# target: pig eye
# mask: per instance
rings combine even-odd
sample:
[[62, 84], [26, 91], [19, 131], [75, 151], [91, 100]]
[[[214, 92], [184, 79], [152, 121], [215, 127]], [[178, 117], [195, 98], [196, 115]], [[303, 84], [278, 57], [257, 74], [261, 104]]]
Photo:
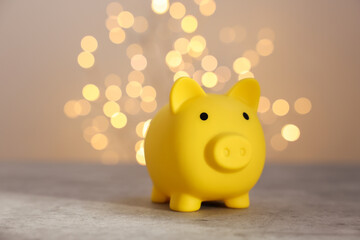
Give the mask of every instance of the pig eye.
[[200, 115], [200, 119], [204, 121], [208, 119], [208, 114], [204, 112], [203, 111]]
[[243, 117], [247, 120], [249, 120], [249, 117], [247, 113], [245, 112], [243, 112]]

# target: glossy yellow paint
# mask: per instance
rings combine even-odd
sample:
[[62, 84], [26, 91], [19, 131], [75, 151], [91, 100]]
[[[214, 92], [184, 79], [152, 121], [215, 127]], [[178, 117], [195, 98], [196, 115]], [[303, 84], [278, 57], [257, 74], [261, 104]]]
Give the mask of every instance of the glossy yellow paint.
[[247, 208], [249, 204], [249, 192], [259, 179], [265, 162], [265, 143], [262, 128], [257, 116], [257, 109], [260, 96], [260, 88], [258, 82], [254, 79], [245, 79], [237, 82], [226, 95], [206, 94], [197, 82], [187, 77], [182, 77], [175, 82], [171, 90], [169, 104], [163, 107], [152, 120], [145, 139], [145, 156], [147, 168], [153, 183], [153, 189], [151, 198], [153, 202], [170, 202], [170, 209], [177, 211], [188, 212], [197, 211], [200, 207], [202, 201], [211, 201], [220, 200], [224, 201], [226, 206], [232, 208]]

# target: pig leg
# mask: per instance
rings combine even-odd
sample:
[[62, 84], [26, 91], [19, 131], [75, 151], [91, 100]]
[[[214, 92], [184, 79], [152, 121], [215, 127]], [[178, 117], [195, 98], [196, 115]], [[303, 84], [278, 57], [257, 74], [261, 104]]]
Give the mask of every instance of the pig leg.
[[164, 203], [169, 201], [169, 197], [164, 194], [158, 190], [154, 185], [153, 187], [151, 197], [152, 202], [159, 203]]
[[200, 200], [197, 198], [188, 194], [181, 193], [178, 193], [171, 195], [170, 202], [170, 209], [177, 211], [186, 212], [191, 212], [199, 210], [201, 206], [201, 200]]
[[247, 193], [240, 196], [234, 198], [226, 199], [224, 201], [225, 205], [230, 208], [248, 208], [249, 206], [249, 194]]

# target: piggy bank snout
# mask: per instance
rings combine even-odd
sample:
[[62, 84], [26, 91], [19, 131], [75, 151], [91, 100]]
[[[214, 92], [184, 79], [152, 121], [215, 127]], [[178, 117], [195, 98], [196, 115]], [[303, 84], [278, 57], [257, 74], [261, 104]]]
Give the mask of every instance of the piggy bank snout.
[[249, 141], [245, 138], [239, 134], [229, 133], [225, 133], [218, 135], [209, 141], [205, 150], [206, 152], [206, 156], [210, 166], [219, 171], [231, 172], [239, 170], [243, 168], [250, 162], [251, 154], [251, 145]]

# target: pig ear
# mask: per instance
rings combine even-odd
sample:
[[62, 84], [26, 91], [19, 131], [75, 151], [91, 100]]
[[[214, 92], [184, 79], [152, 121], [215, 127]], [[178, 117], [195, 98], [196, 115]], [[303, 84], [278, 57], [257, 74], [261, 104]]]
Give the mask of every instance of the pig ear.
[[182, 77], [175, 81], [175, 82], [171, 90], [170, 95], [170, 107], [172, 112], [175, 113], [178, 111], [182, 104], [183, 104], [188, 100], [198, 96], [203, 96], [206, 94], [205, 93], [195, 80], [192, 79], [187, 77]]
[[251, 107], [256, 111], [257, 111], [260, 95], [260, 87], [258, 83], [255, 79], [250, 78], [241, 80], [234, 85], [229, 91], [226, 95], [242, 101], [244, 102]]

